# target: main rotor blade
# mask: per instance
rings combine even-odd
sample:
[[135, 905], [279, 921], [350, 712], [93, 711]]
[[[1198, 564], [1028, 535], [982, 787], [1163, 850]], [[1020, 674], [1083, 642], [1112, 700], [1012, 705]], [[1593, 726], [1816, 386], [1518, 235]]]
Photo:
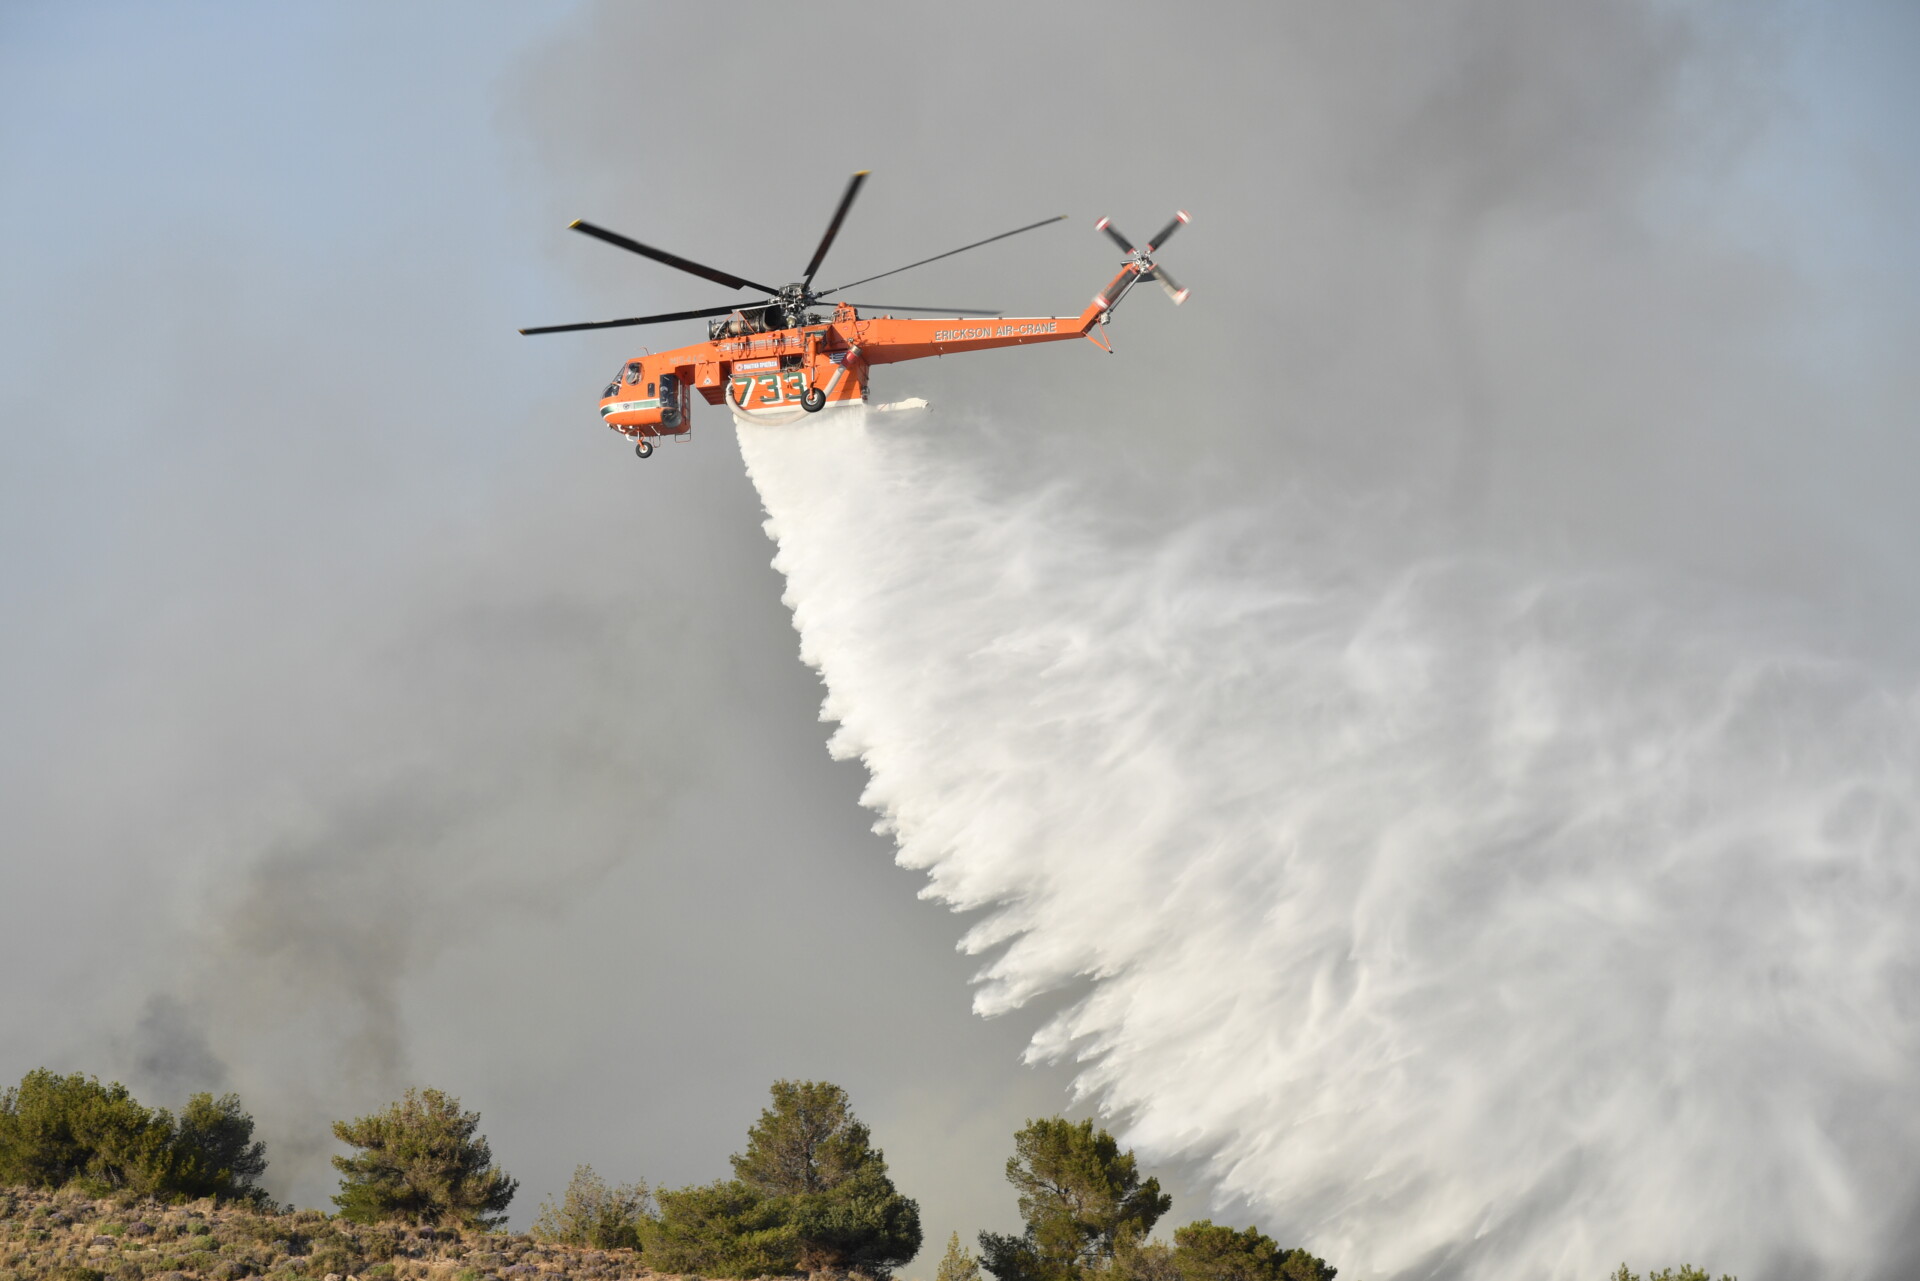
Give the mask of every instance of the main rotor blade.
[[810, 288], [813, 279], [833, 242], [852, 203], [870, 171], [862, 170], [853, 175], [820, 243], [806, 269], [803, 281], [803, 288]]
[[[712, 308], [598, 322], [590, 322], [520, 329], [521, 335], [530, 335], [633, 326], [726, 315], [742, 308], [737, 304]], [[749, 304], [746, 309], [756, 309]]]
[[1135, 246], [1128, 239], [1113, 226], [1108, 218], [1103, 217], [1096, 224], [1096, 229], [1106, 233], [1125, 253], [1133, 253]]
[[991, 311], [953, 308], [938, 308], [849, 303], [847, 305], [871, 312], [918, 312], [952, 316], [968, 316], [995, 317], [1003, 315], [1004, 311], [996, 310]]
[[777, 294], [779, 290], [692, 261], [640, 243], [620, 234], [577, 219], [569, 228], [677, 269], [732, 288], [749, 288], [766, 294]]
[[1063, 220], [1068, 216], [1060, 215], [979, 241], [887, 272], [865, 278], [812, 295], [819, 298], [895, 274], [1015, 235]]
[[1184, 209], [1176, 212], [1175, 216], [1148, 244], [1147, 249], [1149, 253], [1155, 252], [1165, 245], [1175, 231], [1190, 220], [1189, 216]]

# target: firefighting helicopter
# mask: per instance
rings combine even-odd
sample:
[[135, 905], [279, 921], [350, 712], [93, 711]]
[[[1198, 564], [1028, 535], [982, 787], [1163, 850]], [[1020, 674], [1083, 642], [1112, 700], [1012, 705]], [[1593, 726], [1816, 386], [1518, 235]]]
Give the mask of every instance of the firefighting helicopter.
[[[1103, 327], [1129, 291], [1144, 281], [1157, 281], [1177, 306], [1189, 296], [1153, 257], [1190, 215], [1181, 210], [1150, 240], [1137, 245], [1103, 217], [1096, 224], [1125, 254], [1121, 270], [1080, 314], [1072, 316], [1005, 317], [998, 311], [826, 302], [841, 292], [1065, 219], [1062, 214], [841, 286], [816, 291], [812, 283], [868, 175], [865, 170], [854, 173], [800, 281], [773, 287], [660, 250], [585, 221], [573, 221], [569, 229], [721, 285], [764, 293], [764, 300], [638, 317], [520, 329], [523, 336], [708, 319], [708, 341], [626, 361], [603, 390], [598, 411], [608, 427], [634, 442], [638, 457], [650, 457], [658, 437], [685, 437], [690, 430], [690, 392], [696, 389], [711, 406], [727, 403], [738, 421], [783, 425], [826, 409], [866, 405], [871, 367], [932, 356], [1085, 337], [1111, 354]], [[924, 408], [926, 402], [917, 399], [871, 407], [878, 410]], [[903, 319], [893, 312], [935, 313], [937, 319]]]

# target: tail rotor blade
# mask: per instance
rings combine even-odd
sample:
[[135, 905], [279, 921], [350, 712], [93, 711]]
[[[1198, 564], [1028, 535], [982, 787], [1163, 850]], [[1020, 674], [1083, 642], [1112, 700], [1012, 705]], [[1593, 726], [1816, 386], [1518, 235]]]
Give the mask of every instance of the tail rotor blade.
[[1148, 243], [1147, 252], [1152, 253], [1163, 247], [1178, 228], [1191, 220], [1186, 210], [1176, 211], [1175, 217]]
[[1164, 289], [1175, 305], [1182, 304], [1187, 299], [1189, 291], [1178, 284], [1163, 267], [1156, 264], [1152, 273]]
[[1132, 253], [1136, 247], [1128, 239], [1113, 226], [1108, 218], [1102, 217], [1096, 224], [1096, 229], [1103, 232], [1116, 243], [1124, 253]]

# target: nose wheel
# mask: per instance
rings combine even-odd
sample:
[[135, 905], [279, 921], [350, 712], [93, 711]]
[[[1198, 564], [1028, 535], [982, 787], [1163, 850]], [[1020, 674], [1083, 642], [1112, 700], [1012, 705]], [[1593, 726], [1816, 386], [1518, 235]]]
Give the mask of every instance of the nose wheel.
[[635, 455], [643, 460], [653, 455], [654, 447], [652, 443], [647, 441], [639, 441], [635, 447]]

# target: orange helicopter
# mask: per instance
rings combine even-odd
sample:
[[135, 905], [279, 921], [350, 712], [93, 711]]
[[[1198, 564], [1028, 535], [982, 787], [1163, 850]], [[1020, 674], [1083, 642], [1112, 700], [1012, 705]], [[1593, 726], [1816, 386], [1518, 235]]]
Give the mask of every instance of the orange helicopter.
[[[690, 430], [690, 391], [697, 390], [710, 405], [728, 404], [737, 420], [781, 425], [830, 408], [866, 405], [871, 367], [932, 356], [1086, 337], [1111, 354], [1103, 327], [1126, 294], [1142, 281], [1157, 280], [1177, 305], [1188, 295], [1152, 257], [1190, 216], [1181, 210], [1154, 238], [1138, 248], [1103, 217], [1097, 224], [1127, 255], [1119, 274], [1076, 316], [1003, 317], [1001, 312], [832, 302], [829, 316], [815, 312], [831, 295], [1065, 219], [1060, 215], [842, 286], [816, 291], [811, 285], [869, 171], [854, 173], [801, 280], [782, 287], [767, 286], [660, 250], [581, 220], [570, 228], [658, 262], [734, 289], [752, 289], [768, 296], [762, 301], [624, 319], [521, 329], [523, 335], [590, 330], [707, 318], [708, 341], [626, 361], [601, 394], [600, 413], [607, 426], [634, 441], [638, 457], [651, 457], [656, 437], [685, 437]], [[873, 406], [877, 410], [925, 408], [923, 399]], [[897, 319], [895, 312], [934, 312], [939, 319]], [[881, 314], [862, 318], [860, 308]]]

